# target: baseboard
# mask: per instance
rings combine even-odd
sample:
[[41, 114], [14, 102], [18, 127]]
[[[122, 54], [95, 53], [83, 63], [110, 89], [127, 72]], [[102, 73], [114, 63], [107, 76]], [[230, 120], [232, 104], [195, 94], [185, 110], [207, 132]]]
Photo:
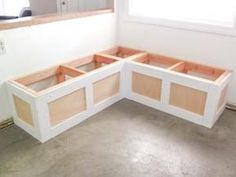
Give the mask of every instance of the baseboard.
[[13, 123], [14, 125], [14, 123], [12, 118], [10, 118], [2, 122], [0, 122], [0, 129], [3, 129], [12, 125]]
[[227, 103], [226, 108], [233, 111], [236, 111], [236, 103]]

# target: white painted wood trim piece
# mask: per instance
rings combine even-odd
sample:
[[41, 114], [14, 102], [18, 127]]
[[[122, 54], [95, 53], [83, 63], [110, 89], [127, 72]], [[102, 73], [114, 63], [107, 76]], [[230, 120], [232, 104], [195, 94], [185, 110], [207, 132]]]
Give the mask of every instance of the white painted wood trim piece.
[[223, 89], [229, 84], [232, 79], [233, 75], [232, 73], [228, 73], [228, 74], [222, 81], [217, 84], [216, 85], [221, 89]]
[[86, 85], [85, 89], [86, 103], [86, 108], [88, 112], [91, 112], [93, 110], [94, 106], [94, 97], [93, 86], [91, 82], [88, 82]]
[[209, 86], [209, 90], [208, 90], [206, 103], [205, 108], [203, 124], [207, 127], [211, 128], [213, 126], [212, 123], [215, 117], [215, 113], [216, 114], [219, 101], [221, 92], [218, 87], [214, 86]]
[[227, 102], [226, 100], [221, 107], [221, 108], [218, 109], [218, 105], [220, 100], [221, 94], [221, 93], [225, 87], [229, 84], [232, 77], [232, 73], [228, 73], [228, 75], [220, 82], [213, 85], [209, 85], [208, 97], [206, 107], [204, 116], [206, 117], [204, 124], [206, 126], [209, 128], [212, 128], [221, 115], [225, 109], [225, 106]]
[[36, 103], [36, 109], [38, 121], [39, 126], [40, 138], [40, 142], [44, 143], [48, 139], [50, 131], [50, 122], [49, 113], [48, 104], [45, 100], [45, 97], [39, 97], [41, 98], [37, 98]]
[[169, 104], [170, 96], [171, 84], [170, 79], [169, 81], [166, 77], [166, 79], [162, 80], [162, 86], [161, 97], [161, 101], [164, 106], [168, 106]]
[[130, 76], [128, 74], [126, 61], [125, 60], [121, 61], [123, 62], [121, 70], [121, 78], [120, 76], [121, 82], [120, 81], [121, 86], [120, 84], [121, 88], [120, 86], [121, 90], [121, 94], [123, 98], [124, 96], [124, 99], [127, 95], [127, 87], [129, 82], [127, 81], [130, 80], [126, 77]]
[[129, 99], [131, 97], [132, 91], [132, 70], [130, 65], [131, 65], [130, 63], [126, 62], [125, 66], [124, 70], [125, 68], [126, 80], [126, 92], [125, 97]]
[[226, 100], [222, 107], [218, 110], [213, 120], [212, 121], [211, 126], [208, 128], [212, 128], [214, 125], [216, 123], [223, 113], [225, 109], [227, 101]]

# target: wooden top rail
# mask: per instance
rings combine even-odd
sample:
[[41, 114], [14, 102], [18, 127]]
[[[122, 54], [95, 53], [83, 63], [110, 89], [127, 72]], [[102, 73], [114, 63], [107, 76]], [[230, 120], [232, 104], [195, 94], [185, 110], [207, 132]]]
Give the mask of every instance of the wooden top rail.
[[64, 14], [59, 14], [61, 13], [55, 14], [50, 14], [39, 16], [27, 17], [11, 20], [5, 20], [0, 22], [0, 31], [6, 30], [23, 27], [28, 26], [30, 26], [42, 24], [55, 22], [60, 21], [73, 19], [85, 17], [89, 16], [100, 15], [108, 13], [113, 13], [114, 11], [114, 9], [103, 9], [99, 10], [89, 11], [83, 12], [79, 12]]

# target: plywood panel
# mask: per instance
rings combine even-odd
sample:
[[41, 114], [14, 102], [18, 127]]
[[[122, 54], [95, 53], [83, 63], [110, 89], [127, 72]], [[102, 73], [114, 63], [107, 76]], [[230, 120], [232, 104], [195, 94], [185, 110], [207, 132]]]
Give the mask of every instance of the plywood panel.
[[20, 98], [14, 95], [13, 98], [14, 98], [14, 102], [16, 111], [18, 118], [30, 125], [33, 126], [34, 126], [32, 113], [30, 104], [29, 104]]
[[199, 90], [181, 85], [173, 83], [171, 85], [170, 97], [169, 104], [186, 110], [200, 115], [204, 115], [205, 108], [207, 96], [207, 93]]
[[145, 75], [134, 72], [133, 71], [132, 82], [132, 88], [133, 92], [134, 92], [141, 95], [154, 99], [160, 101], [161, 95], [162, 80], [157, 78], [152, 77]]
[[114, 96], [114, 95], [119, 93], [120, 89], [120, 73], [117, 73], [115, 74], [97, 82], [93, 84], [94, 90], [94, 103], [96, 104], [110, 97]]
[[86, 105], [85, 90], [84, 88], [70, 94], [56, 100], [50, 103], [49, 103], [48, 107], [49, 105], [50, 122], [52, 126], [54, 126], [68, 119], [77, 114], [86, 110]]

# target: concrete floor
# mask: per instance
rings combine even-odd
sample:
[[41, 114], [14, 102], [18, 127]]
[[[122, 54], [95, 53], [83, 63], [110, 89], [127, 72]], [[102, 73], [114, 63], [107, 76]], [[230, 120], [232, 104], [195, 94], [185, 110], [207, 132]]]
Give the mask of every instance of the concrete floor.
[[0, 177], [160, 177], [180, 177], [184, 176], [189, 177], [236, 177], [236, 113], [231, 111], [225, 111], [223, 115], [212, 130], [193, 124], [136, 103], [127, 100], [123, 100], [88, 120], [46, 143], [42, 145], [23, 131], [14, 126], [8, 128], [0, 131]]

